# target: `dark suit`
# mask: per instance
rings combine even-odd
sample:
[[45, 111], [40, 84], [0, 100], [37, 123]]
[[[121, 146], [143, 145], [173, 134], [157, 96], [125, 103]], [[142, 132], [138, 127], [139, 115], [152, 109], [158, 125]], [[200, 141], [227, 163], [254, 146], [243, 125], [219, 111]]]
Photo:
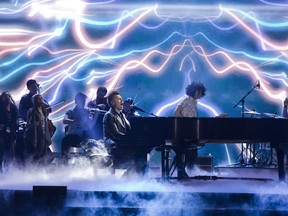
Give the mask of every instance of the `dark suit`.
[[121, 136], [125, 136], [125, 135], [131, 128], [129, 121], [126, 119], [125, 115], [121, 112], [118, 114], [113, 108], [109, 108], [111, 109], [104, 115], [103, 122], [103, 130], [104, 142], [109, 152], [112, 156], [113, 160], [113, 164], [115, 168], [126, 168], [128, 172], [131, 171], [144, 174], [146, 169], [147, 163], [146, 154], [138, 151], [135, 149], [127, 147], [121, 147]]
[[110, 110], [104, 115], [103, 122], [103, 129], [104, 141], [106, 145], [116, 144], [120, 141], [120, 137], [125, 135], [130, 128], [130, 124], [128, 120], [127, 120], [125, 116], [121, 111], [119, 115], [114, 109], [110, 108]]

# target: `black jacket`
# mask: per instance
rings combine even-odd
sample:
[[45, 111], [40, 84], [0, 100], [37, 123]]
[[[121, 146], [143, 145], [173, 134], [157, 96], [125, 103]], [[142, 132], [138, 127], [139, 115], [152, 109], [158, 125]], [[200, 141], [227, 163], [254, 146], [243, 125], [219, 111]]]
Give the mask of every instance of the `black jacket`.
[[117, 143], [120, 141], [120, 137], [125, 135], [127, 132], [131, 127], [129, 122], [126, 118], [124, 114], [121, 111], [119, 115], [113, 108], [110, 108], [108, 112], [104, 115], [103, 122], [103, 132], [104, 140], [105, 144], [110, 144]]

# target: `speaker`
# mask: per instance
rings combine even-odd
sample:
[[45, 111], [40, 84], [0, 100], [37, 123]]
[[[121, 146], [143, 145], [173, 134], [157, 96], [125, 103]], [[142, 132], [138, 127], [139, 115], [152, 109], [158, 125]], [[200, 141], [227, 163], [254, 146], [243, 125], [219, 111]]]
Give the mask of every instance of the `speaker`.
[[67, 186], [33, 186], [32, 197], [32, 202], [31, 215], [63, 215], [62, 211], [64, 208], [66, 200], [67, 192]]
[[33, 186], [33, 195], [34, 197], [41, 196], [54, 196], [52, 197], [59, 196], [66, 196], [67, 192], [67, 186]]
[[195, 164], [201, 169], [208, 172], [213, 172], [213, 156], [211, 155], [207, 155], [209, 156], [199, 156], [196, 158], [196, 162]]

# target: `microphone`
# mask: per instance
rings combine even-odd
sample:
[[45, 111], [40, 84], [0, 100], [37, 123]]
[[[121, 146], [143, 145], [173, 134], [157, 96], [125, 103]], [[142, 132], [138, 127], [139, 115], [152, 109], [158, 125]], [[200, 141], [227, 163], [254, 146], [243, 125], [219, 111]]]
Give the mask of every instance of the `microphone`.
[[38, 90], [42, 89], [42, 86], [41, 85], [37, 83], [36, 85]]
[[130, 107], [135, 109], [136, 110], [143, 112], [146, 112], [144, 110], [138, 107], [133, 104], [131, 104]]
[[37, 88], [37, 90], [36, 90], [39, 95], [41, 92], [41, 90], [40, 92], [41, 88], [39, 84], [36, 84]]
[[257, 86], [259, 90], [260, 88], [260, 81], [258, 79], [258, 82], [256, 86]]

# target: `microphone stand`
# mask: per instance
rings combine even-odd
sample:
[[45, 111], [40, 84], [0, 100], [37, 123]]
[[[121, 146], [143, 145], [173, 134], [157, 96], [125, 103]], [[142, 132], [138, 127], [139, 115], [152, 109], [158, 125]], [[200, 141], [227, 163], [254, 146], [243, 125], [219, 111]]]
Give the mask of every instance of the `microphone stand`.
[[245, 98], [257, 87], [259, 87], [259, 84], [257, 84], [254, 86], [253, 87], [248, 93], [247, 91], [247, 94], [240, 99], [240, 101], [232, 108], [236, 108], [241, 102], [242, 108], [242, 118], [244, 118], [244, 110]]
[[[134, 107], [134, 109], [139, 111], [150, 115], [155, 117], [159, 117], [158, 116], [152, 113], [146, 111], [137, 107]], [[133, 108], [133, 107], [132, 106], [132, 108]]]
[[[157, 117], [158, 117], [158, 116], [152, 113], [150, 113], [144, 110], [141, 110], [141, 112], [143, 112], [152, 116]], [[140, 111], [140, 110], [139, 109], [139, 111]]]
[[[138, 110], [136, 106], [135, 110], [148, 114], [155, 117], [159, 117], [158, 116], [152, 113], [150, 113], [142, 109], [139, 109], [138, 107]], [[134, 103], [131, 105], [135, 106], [134, 105], [136, 98], [137, 97], [140, 90], [140, 88], [138, 88], [133, 100]]]
[[[257, 84], [253, 86], [251, 90], [247, 92], [247, 94], [242, 97], [239, 101], [233, 108], [236, 108], [241, 102], [242, 118], [246, 117], [244, 116], [245, 106], [245, 98], [257, 87], [259, 88], [260, 87], [258, 82]], [[243, 155], [244, 151], [244, 145], [242, 142], [241, 149], [241, 156], [240, 165], [243, 165], [244, 163], [244, 159]], [[247, 151], [247, 147], [246, 145], [246, 149]], [[247, 155], [246, 156], [247, 158]]]

